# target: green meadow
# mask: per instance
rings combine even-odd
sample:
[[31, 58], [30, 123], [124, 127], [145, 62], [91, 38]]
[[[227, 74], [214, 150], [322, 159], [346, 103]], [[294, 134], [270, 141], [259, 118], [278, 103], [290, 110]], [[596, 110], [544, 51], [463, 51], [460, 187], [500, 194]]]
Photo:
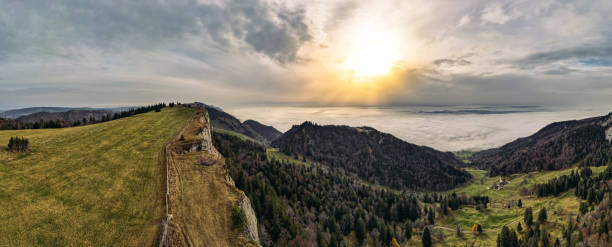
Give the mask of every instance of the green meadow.
[[[97, 124], [73, 128], [0, 131], [0, 218], [4, 220], [0, 227], [0, 246], [152, 246], [158, 238], [163, 208], [164, 179], [163, 156], [163, 147], [191, 118], [193, 110], [189, 108], [175, 107]], [[31, 152], [25, 154], [13, 153], [5, 150], [10, 136], [22, 136], [29, 139]]]
[[[479, 210], [472, 206], [464, 206], [450, 215], [436, 217], [436, 231], [442, 231], [444, 235], [443, 240], [436, 237], [438, 246], [495, 246], [497, 235], [505, 225], [515, 229], [519, 222], [524, 225], [523, 219], [525, 208], [532, 207], [535, 218], [542, 207], [546, 207], [548, 215], [548, 220], [545, 227], [552, 231], [552, 239], [560, 237], [563, 225], [567, 223], [567, 217], [575, 217], [578, 211], [580, 200], [575, 196], [573, 189], [561, 194], [557, 197], [550, 196], [538, 198], [534, 195], [527, 195], [521, 196], [519, 192], [522, 188], [531, 188], [536, 184], [545, 182], [553, 178], [568, 174], [573, 170], [577, 172], [577, 168], [555, 171], [534, 172], [527, 174], [515, 174], [511, 176], [508, 184], [499, 190], [491, 188], [495, 181], [499, 181], [500, 177], [487, 177], [485, 170], [465, 169], [474, 176], [473, 180], [468, 184], [447, 192], [454, 192], [460, 195], [472, 196], [477, 195], [490, 197], [491, 203], [487, 209]], [[472, 233], [472, 227], [475, 223], [483, 226], [483, 233], [478, 235]], [[600, 173], [607, 167], [591, 167], [595, 176]], [[517, 202], [520, 198], [523, 207], [514, 206], [508, 207], [508, 202]], [[462, 236], [457, 236], [455, 229], [459, 225], [462, 230]], [[432, 235], [440, 237], [439, 232]]]

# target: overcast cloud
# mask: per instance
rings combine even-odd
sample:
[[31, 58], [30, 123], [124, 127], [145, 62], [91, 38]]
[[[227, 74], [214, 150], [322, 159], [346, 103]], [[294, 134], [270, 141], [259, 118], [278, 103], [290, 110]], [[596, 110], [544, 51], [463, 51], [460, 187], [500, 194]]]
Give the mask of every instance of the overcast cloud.
[[[54, 1], [0, 0], [0, 105], [131, 105], [165, 100], [204, 101], [220, 105], [282, 103], [331, 104], [339, 103], [388, 105], [407, 104], [612, 104], [612, 2], [607, 0], [579, 1], [443, 1], [291, 1], [269, 0], [219, 1], [214, 0], [132, 1], [74, 0]], [[348, 39], [346, 31], [361, 20], [367, 20], [383, 29], [400, 30], [411, 50], [402, 54], [405, 65], [398, 67], [398, 75], [387, 89], [376, 90], [375, 100], [364, 102], [352, 99], [344, 101], [321, 99], [340, 98], [330, 84], [340, 79], [326, 70], [342, 59], [343, 42]]]

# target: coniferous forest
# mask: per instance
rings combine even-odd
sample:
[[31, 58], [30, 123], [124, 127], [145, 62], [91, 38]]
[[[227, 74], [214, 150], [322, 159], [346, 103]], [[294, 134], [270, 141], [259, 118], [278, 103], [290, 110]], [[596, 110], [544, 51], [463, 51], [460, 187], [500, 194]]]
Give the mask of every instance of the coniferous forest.
[[308, 245], [307, 243], [323, 246], [341, 246], [344, 237], [354, 232], [357, 241], [362, 242], [369, 236], [371, 242], [378, 246], [388, 246], [394, 237], [400, 241], [412, 237], [412, 228], [426, 224], [424, 217], [430, 209], [421, 207], [417, 195], [406, 192], [398, 193], [376, 188], [359, 183], [339, 170], [318, 165], [305, 166], [267, 158], [264, 146], [248, 141], [244, 141], [237, 137], [215, 132], [213, 136], [216, 147], [226, 158], [227, 166], [231, 175], [234, 179], [237, 187], [245, 192], [251, 200], [258, 219], [261, 243], [265, 246]]

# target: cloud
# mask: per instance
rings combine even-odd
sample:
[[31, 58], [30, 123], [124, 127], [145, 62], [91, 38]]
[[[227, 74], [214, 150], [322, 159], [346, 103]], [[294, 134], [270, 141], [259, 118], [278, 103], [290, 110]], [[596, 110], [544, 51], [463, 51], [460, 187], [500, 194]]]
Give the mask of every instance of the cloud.
[[[70, 0], [56, 1], [4, 0], [0, 13], [0, 96], [0, 104], [97, 104], [122, 102], [147, 103], [162, 100], [198, 100], [220, 105], [261, 103], [358, 104], [512, 104], [525, 102], [541, 104], [552, 103], [611, 103], [609, 79], [612, 75], [612, 18], [612, 3], [608, 0], [576, 1], [541, 0], [537, 1], [509, 0], [494, 2], [477, 0], [453, 1], [451, 9], [447, 0], [375, 1], [343, 0], [305, 2], [294, 0], [198, 0], [142, 1]], [[392, 73], [384, 79], [366, 83], [355, 81], [342, 63], [355, 46], [355, 36], [366, 35], [369, 29], [394, 40], [398, 62]]]
[[72, 48], [79, 46], [93, 47], [110, 51], [135, 50], [167, 49], [182, 43], [190, 37], [198, 37], [206, 48], [214, 46], [226, 51], [247, 48], [281, 62], [294, 62], [300, 46], [311, 39], [303, 10], [298, 6], [292, 9], [283, 5], [260, 1], [233, 1], [222, 3], [200, 4], [193, 1], [149, 1], [145, 2], [129, 1], [74, 1], [57, 2], [49, 1], [10, 1], [2, 8], [12, 10], [0, 12], [0, 58], [12, 55], [26, 54], [32, 56], [50, 55], [55, 56], [62, 55], [68, 52], [79, 53]]
[[498, 24], [504, 24], [509, 21], [517, 18], [521, 15], [517, 11], [507, 12], [505, 8], [501, 4], [497, 3], [488, 6], [481, 11], [481, 17], [482, 23], [488, 22]]
[[543, 52], [539, 52], [531, 54], [525, 58], [519, 60], [520, 63], [525, 64], [537, 64], [550, 63], [567, 60], [574, 59], [582, 59], [605, 58], [612, 58], [612, 46], [599, 46], [597, 47], [577, 47], [561, 49], [554, 50]]
[[471, 64], [471, 62], [463, 58], [459, 58], [453, 59], [446, 58], [444, 59], [437, 59], [433, 61], [434, 64], [440, 66], [440, 65], [453, 66], [460, 66], [467, 65]]
[[470, 18], [469, 15], [464, 15], [464, 17], [463, 15], [457, 24], [457, 27], [461, 27], [469, 23], [470, 22]]

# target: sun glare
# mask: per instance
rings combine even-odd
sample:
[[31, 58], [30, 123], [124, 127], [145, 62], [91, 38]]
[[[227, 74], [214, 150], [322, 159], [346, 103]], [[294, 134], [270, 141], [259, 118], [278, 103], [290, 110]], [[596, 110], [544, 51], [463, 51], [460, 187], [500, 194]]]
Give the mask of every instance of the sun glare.
[[344, 61], [344, 66], [356, 77], [367, 77], [385, 75], [391, 70], [399, 59], [399, 51], [396, 44], [397, 40], [392, 35], [379, 32], [367, 32], [363, 29], [361, 33], [351, 40], [353, 44], [350, 51]]

